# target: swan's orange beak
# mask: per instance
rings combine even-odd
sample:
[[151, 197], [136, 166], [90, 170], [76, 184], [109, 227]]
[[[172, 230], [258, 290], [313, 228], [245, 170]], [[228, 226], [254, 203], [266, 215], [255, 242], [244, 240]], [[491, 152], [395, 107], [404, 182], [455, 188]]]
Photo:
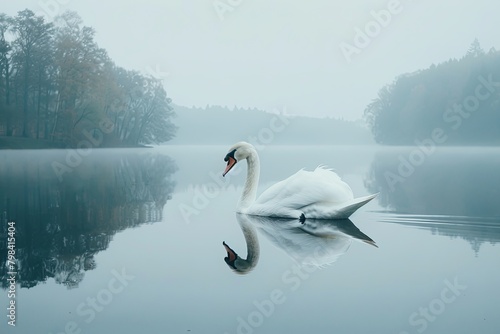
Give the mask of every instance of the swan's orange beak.
[[225, 247], [227, 253], [227, 257], [224, 258], [225, 262], [230, 266], [235, 269], [236, 269], [234, 263], [238, 256], [225, 242], [223, 242], [223, 246]]
[[227, 157], [227, 165], [224, 172], [223, 173], [223, 177], [233, 168], [237, 161], [232, 157]]

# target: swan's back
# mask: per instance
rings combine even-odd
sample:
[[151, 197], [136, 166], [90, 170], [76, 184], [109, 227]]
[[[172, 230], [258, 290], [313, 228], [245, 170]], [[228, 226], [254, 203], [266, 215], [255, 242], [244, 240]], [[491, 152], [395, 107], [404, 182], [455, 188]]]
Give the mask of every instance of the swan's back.
[[301, 170], [286, 179], [275, 184], [263, 192], [250, 209], [249, 214], [291, 217], [295, 217], [300, 209], [302, 211], [313, 211], [320, 207], [330, 207], [339, 205], [353, 200], [353, 190], [333, 171], [320, 166], [313, 171], [309, 171]]

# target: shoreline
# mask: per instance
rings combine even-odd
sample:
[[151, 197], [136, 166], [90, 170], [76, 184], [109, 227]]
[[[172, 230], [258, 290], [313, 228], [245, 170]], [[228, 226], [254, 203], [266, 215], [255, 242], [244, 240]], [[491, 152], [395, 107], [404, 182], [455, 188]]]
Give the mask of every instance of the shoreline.
[[[77, 146], [69, 145], [65, 143], [59, 142], [54, 142], [47, 140], [43, 139], [39, 139], [16, 137], [8, 137], [0, 136], [0, 150], [15, 150], [54, 149], [77, 149]], [[96, 148], [150, 148], [153, 146], [143, 145], [137, 145], [133, 146], [129, 145], [111, 145], [107, 146], [93, 147]]]

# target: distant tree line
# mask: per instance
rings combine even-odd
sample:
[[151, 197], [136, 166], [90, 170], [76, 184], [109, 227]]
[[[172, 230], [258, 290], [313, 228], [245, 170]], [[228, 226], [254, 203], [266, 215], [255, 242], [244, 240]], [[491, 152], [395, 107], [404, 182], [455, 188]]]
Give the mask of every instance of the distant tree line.
[[67, 12], [56, 18], [53, 23], [46, 23], [43, 17], [37, 16], [29, 9], [21, 11], [14, 18], [0, 13], [0, 137], [22, 137], [74, 145], [105, 122], [110, 130], [103, 144], [109, 146], [133, 145], [166, 142], [174, 136], [176, 128], [171, 122], [173, 108], [160, 80], [118, 67], [112, 61], [105, 50], [99, 47], [94, 39], [94, 29], [83, 25], [81, 18], [75, 12]]
[[458, 60], [454, 59], [414, 73], [401, 75], [392, 83], [379, 90], [378, 96], [365, 110], [365, 117], [368, 122], [376, 142], [391, 145], [412, 145], [419, 141], [431, 138], [434, 130], [438, 128], [446, 140], [442, 145], [500, 145], [500, 52], [493, 49], [486, 53], [482, 48], [477, 38], [471, 45], [465, 56]]
[[[245, 140], [259, 147], [267, 145], [344, 145], [349, 144], [364, 145], [373, 143], [370, 132], [363, 120], [353, 121], [330, 118], [317, 118], [286, 114], [286, 107], [280, 110], [276, 109], [270, 112], [253, 108], [230, 107], [215, 105], [208, 105], [204, 108], [196, 107], [174, 106], [177, 114], [176, 123], [180, 128], [172, 142], [173, 144], [225, 144]], [[244, 127], [233, 126], [228, 128], [227, 124], [244, 124]], [[194, 130], [198, 136], [191, 135]]]

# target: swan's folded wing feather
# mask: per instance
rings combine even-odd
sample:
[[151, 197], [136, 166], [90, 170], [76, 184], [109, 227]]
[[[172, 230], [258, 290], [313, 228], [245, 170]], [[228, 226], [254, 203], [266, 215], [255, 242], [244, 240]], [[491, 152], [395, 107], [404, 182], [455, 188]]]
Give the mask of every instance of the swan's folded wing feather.
[[308, 218], [316, 218], [321, 219], [325, 218], [334, 219], [346, 219], [350, 217], [354, 212], [377, 196], [379, 194], [375, 194], [357, 198], [356, 198], [340, 204], [335, 204], [327, 205], [324, 203], [315, 207], [313, 206], [304, 209], [305, 215]]
[[319, 166], [316, 170], [312, 171], [301, 170], [286, 179], [279, 182], [273, 185], [263, 192], [255, 202], [257, 204], [273, 206], [275, 203], [281, 207], [297, 209], [319, 202], [343, 203], [354, 198], [351, 188], [334, 172]]
[[328, 169], [319, 166], [315, 171], [309, 171], [301, 170], [288, 178], [273, 185], [266, 190], [261, 195], [249, 209], [246, 213], [264, 216], [268, 216], [298, 218], [303, 212], [306, 218], [329, 219], [345, 219], [352, 215], [355, 211], [375, 197], [377, 195], [371, 195], [355, 199], [351, 189], [336, 173]]

